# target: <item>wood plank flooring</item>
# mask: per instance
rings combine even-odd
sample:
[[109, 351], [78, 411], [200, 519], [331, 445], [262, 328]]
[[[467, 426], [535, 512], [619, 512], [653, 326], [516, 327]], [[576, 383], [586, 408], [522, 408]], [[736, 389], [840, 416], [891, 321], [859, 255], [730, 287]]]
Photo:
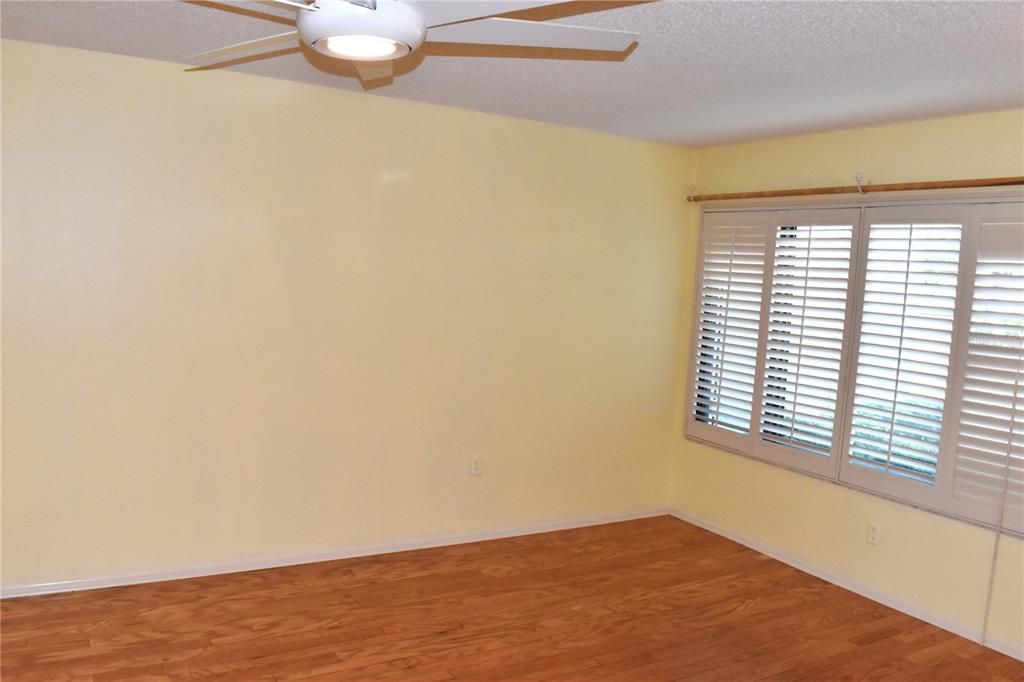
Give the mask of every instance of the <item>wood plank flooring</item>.
[[1024, 680], [1022, 663], [798, 571], [726, 539], [667, 516], [517, 538], [237, 574], [2, 601], [0, 672], [4, 681], [217, 679], [236, 680], [542, 681], [757, 680]]

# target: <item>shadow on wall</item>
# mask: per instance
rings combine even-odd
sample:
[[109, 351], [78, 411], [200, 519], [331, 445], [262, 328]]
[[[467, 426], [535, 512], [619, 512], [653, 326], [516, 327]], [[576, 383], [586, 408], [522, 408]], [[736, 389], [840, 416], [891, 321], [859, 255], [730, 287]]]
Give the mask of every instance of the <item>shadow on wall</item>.
[[[571, 49], [428, 42], [415, 52], [394, 62], [393, 75], [371, 80], [362, 80], [351, 62], [328, 57], [301, 43], [293, 47], [248, 55], [188, 69], [186, 71], [202, 71], [223, 69], [272, 58], [299, 53], [315, 68], [322, 72], [341, 77], [359, 79], [364, 90], [371, 90], [392, 84], [395, 78], [417, 70], [425, 59], [432, 56], [447, 57], [562, 60], [602, 62], [624, 62], [637, 47], [636, 42], [622, 52]], [[511, 18], [535, 21], [543, 21], [571, 17], [656, 1], [654, 0], [579, 0], [502, 15]], [[291, 26], [295, 24], [290, 18], [209, 0], [183, 0], [188, 4], [214, 9]]]

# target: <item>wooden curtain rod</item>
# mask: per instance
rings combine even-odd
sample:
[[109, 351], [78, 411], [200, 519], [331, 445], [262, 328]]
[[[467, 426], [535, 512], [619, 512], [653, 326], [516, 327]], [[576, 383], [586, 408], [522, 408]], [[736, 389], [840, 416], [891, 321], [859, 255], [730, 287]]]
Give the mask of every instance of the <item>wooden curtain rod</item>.
[[868, 184], [764, 191], [689, 195], [688, 201], [697, 202], [717, 200], [747, 199], [856, 193], [860, 191], [867, 193], [918, 190], [1024, 185], [1024, 176], [1005, 177], [902, 183], [893, 183], [873, 185]]

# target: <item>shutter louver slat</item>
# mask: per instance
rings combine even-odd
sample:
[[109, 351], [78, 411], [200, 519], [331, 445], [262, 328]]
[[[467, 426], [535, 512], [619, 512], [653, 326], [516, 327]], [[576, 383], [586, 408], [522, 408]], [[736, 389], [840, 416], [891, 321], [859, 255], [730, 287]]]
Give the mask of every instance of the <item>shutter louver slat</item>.
[[981, 222], [978, 227], [976, 264], [966, 353], [963, 365], [963, 396], [960, 409], [952, 487], [953, 500], [970, 500], [993, 511], [989, 521], [997, 521], [1005, 490], [1006, 518], [1009, 526], [1024, 532], [1020, 519], [1024, 514], [1024, 222], [1017, 220], [1006, 222]]
[[777, 444], [791, 446], [822, 457], [829, 457], [832, 447], [841, 353], [845, 321], [845, 307], [852, 246], [853, 225], [828, 225], [807, 224], [776, 227], [764, 376], [760, 430], [763, 439]]
[[874, 223], [869, 225], [864, 305], [855, 382], [849, 456], [852, 463], [880, 471], [932, 484], [936, 477], [952, 335], [962, 226], [953, 224], [901, 223]]
[[758, 344], [761, 327], [761, 304], [764, 270], [767, 257], [767, 246], [764, 229], [758, 226], [705, 225], [695, 366], [693, 416], [699, 422], [744, 434], [749, 434], [757, 364]]

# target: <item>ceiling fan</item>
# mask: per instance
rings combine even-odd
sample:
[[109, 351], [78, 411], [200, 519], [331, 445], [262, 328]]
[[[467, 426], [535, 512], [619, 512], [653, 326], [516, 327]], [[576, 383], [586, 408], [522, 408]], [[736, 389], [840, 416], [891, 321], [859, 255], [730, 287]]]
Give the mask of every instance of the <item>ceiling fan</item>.
[[637, 33], [495, 17], [500, 14], [562, 3], [566, 0], [315, 0], [308, 4], [300, 0], [268, 0], [297, 10], [295, 30], [244, 42], [193, 55], [193, 59], [206, 59], [300, 40], [318, 52], [329, 57], [351, 61], [362, 81], [386, 78], [393, 74], [393, 61], [412, 53], [425, 42], [434, 42], [623, 52], [637, 40]]

